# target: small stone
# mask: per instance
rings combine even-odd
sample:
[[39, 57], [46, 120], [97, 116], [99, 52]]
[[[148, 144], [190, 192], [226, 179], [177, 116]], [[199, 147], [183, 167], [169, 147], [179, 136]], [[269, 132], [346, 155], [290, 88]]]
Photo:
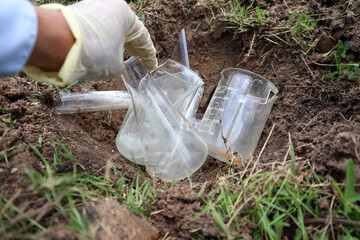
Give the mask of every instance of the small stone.
[[253, 240], [252, 236], [248, 233], [244, 232], [241, 234], [241, 235], [244, 240]]
[[194, 15], [195, 16], [199, 17], [205, 15], [208, 10], [208, 8], [207, 4], [199, 1], [200, 2], [198, 2], [193, 6], [192, 11]]
[[97, 228], [96, 236], [95, 238], [100, 240], [135, 239], [141, 239], [148, 240], [157, 239], [159, 233], [158, 229], [151, 225], [151, 223], [129, 211], [126, 207], [122, 205], [115, 199], [106, 198], [95, 202], [91, 202], [85, 207], [89, 221], [95, 230]]
[[199, 26], [201, 30], [205, 31], [209, 30], [210, 27], [208, 23], [203, 21], [199, 24], [201, 25]]
[[323, 198], [319, 200], [319, 207], [324, 210], [328, 210], [330, 206], [329, 201], [328, 199]]
[[160, 209], [164, 209], [168, 206], [167, 205], [166, 201], [162, 199], [163, 200], [160, 200], [158, 201], [157, 205]]
[[325, 36], [325, 35], [321, 37], [317, 45], [317, 49], [321, 50], [320, 51], [320, 52], [325, 53], [329, 52], [335, 45], [336, 43], [335, 39], [329, 36]]
[[[90, 226], [89, 233], [94, 237], [91, 239], [102, 240], [130, 240], [134, 239], [151, 240], [157, 239], [159, 231], [146, 220], [136, 215], [127, 209], [127, 207], [122, 205], [115, 199], [106, 198], [104, 199], [91, 199], [81, 212], [85, 211]], [[68, 229], [68, 226], [62, 223], [58, 223], [45, 231], [40, 233], [38, 237], [52, 240], [71, 239], [82, 239], [81, 234]]]

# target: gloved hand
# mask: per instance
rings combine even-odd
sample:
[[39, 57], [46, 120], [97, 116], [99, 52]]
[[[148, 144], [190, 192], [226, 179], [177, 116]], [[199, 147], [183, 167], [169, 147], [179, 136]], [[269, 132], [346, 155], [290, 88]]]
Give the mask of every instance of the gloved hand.
[[22, 70], [29, 76], [40, 81], [59, 86], [65, 86], [77, 80], [88, 80], [121, 75], [124, 65], [123, 57], [124, 47], [130, 55], [139, 56], [148, 70], [154, 70], [157, 66], [156, 51], [147, 30], [125, 1], [121, 0], [85, 0], [69, 6], [65, 6], [58, 4], [45, 4], [40, 7], [60, 10], [67, 22], [76, 40], [69, 52], [59, 72], [46, 72], [36, 67], [31, 66], [27, 66]]

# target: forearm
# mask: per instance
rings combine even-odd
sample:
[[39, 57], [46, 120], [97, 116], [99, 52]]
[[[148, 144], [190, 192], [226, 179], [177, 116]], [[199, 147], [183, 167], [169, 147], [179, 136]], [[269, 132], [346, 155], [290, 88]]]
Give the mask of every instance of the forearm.
[[44, 9], [39, 7], [35, 7], [38, 19], [38, 30], [36, 42], [33, 50], [26, 64], [26, 65], [30, 66], [34, 66], [39, 68], [45, 71], [59, 71], [64, 62], [66, 57], [68, 53], [75, 41], [75, 39], [65, 19], [60, 11], [49, 9]]
[[77, 80], [89, 80], [109, 77], [120, 76], [124, 68], [123, 59], [124, 46], [131, 55], [138, 56], [142, 59], [147, 69], [151, 70], [157, 67], [156, 51], [147, 30], [125, 1], [121, 0], [83, 0], [66, 7], [60, 4], [46, 4], [37, 9], [39, 29], [38, 36], [33, 53], [23, 70], [28, 76], [39, 81], [46, 82], [58, 86], [65, 86]]

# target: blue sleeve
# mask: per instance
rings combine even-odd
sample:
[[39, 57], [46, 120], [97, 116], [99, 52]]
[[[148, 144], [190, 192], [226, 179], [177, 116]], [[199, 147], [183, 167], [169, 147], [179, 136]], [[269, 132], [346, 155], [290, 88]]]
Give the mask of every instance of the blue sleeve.
[[37, 17], [34, 6], [27, 0], [0, 0], [0, 77], [11, 76], [21, 71], [30, 55], [35, 44], [37, 33]]

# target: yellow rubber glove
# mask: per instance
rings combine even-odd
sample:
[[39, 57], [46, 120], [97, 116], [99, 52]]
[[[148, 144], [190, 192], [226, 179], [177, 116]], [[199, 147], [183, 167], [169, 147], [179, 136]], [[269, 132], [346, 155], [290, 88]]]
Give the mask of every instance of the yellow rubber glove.
[[59, 72], [46, 72], [36, 67], [28, 66], [24, 67], [23, 71], [31, 77], [37, 80], [59, 86], [65, 86], [77, 80], [89, 80], [117, 76], [121, 75], [124, 67], [123, 53], [125, 48], [128, 52], [131, 55], [140, 57], [148, 70], [154, 70], [158, 65], [156, 57], [156, 51], [147, 30], [125, 1], [121, 0], [85, 0], [66, 7], [59, 4], [45, 4], [40, 7], [60, 10], [67, 22], [76, 40], [68, 54]]

